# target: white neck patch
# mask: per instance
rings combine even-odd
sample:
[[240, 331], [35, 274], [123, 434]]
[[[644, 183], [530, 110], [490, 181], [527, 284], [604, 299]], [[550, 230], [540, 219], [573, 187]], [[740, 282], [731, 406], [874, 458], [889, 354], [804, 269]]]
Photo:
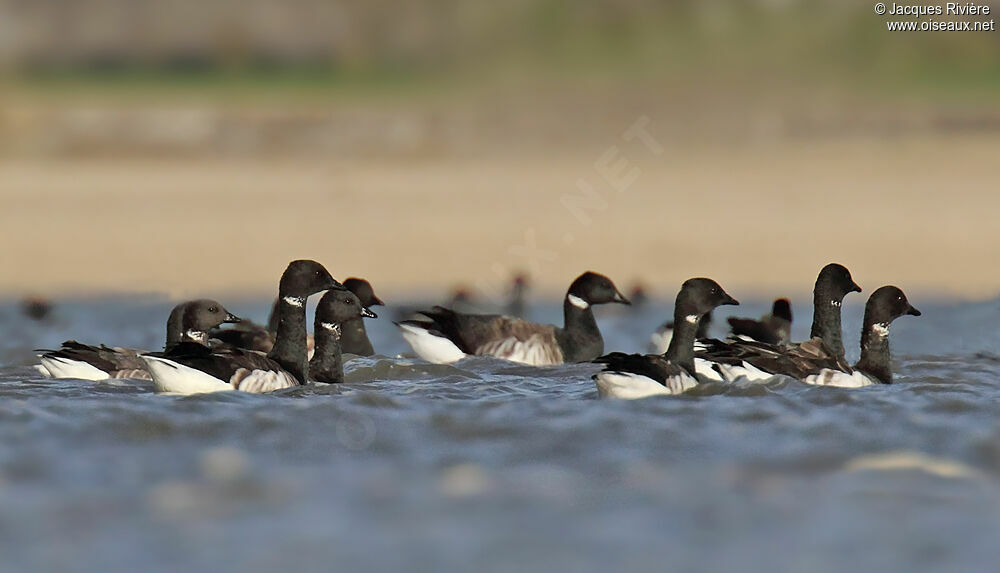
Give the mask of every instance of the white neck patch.
[[685, 321], [692, 324], [696, 324], [699, 320], [699, 316], [697, 315], [691, 314], [693, 315], [688, 315], [685, 317]]
[[303, 307], [305, 298], [294, 297], [292, 296], [287, 296], [282, 299], [285, 303], [299, 308]]
[[192, 329], [188, 329], [184, 334], [187, 339], [196, 342], [203, 343], [207, 342], [208, 337], [205, 332]]
[[841, 307], [842, 303], [840, 301], [832, 300], [831, 302], [831, 306], [836, 307]]
[[591, 305], [584, 300], [572, 294], [567, 294], [567, 300], [574, 306], [581, 309], [586, 309]]
[[872, 325], [871, 329], [874, 334], [880, 337], [886, 337], [889, 335], [890, 323], [877, 323]]
[[335, 337], [339, 339], [341, 335], [341, 325], [332, 323], [322, 322], [321, 327], [333, 333]]

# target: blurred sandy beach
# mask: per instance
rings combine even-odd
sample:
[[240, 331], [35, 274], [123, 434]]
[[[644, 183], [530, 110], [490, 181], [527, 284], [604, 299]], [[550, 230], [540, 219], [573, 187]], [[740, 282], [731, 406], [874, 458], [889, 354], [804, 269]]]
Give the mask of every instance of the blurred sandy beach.
[[[874, 139], [824, 142], [807, 147], [784, 141], [751, 149], [671, 149], [658, 158], [633, 148], [630, 161], [641, 171], [634, 184], [619, 195], [595, 175], [593, 154], [437, 158], [387, 162], [376, 159], [305, 158], [258, 161], [249, 159], [117, 160], [113, 158], [5, 161], [0, 167], [3, 249], [0, 288], [7, 293], [142, 290], [187, 296], [202, 292], [269, 292], [286, 261], [310, 256], [325, 262], [338, 277], [365, 275], [387, 292], [432, 291], [446, 285], [483, 279], [499, 287], [511, 269], [529, 269], [544, 290], [559, 291], [581, 269], [597, 269], [626, 283], [638, 278], [664, 296], [688, 275], [712, 275], [739, 292], [766, 294], [784, 289], [807, 290], [817, 268], [833, 259], [849, 265], [866, 285], [896, 282], [914, 291], [966, 297], [988, 297], [1000, 290], [1000, 271], [989, 263], [1000, 239], [994, 160], [1000, 153], [1000, 140], [990, 136], [957, 136], [946, 138], [913, 137], [888, 143]], [[579, 206], [592, 220], [584, 224], [560, 201], [564, 195], [583, 196], [574, 185], [579, 178], [589, 178], [600, 198]], [[537, 256], [526, 252], [536, 236]]]

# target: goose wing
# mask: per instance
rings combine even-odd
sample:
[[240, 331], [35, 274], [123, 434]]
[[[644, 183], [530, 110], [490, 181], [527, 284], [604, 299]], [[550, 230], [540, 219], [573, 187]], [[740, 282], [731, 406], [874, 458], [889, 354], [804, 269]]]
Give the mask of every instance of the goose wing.
[[738, 366], [747, 363], [762, 371], [773, 374], [780, 374], [796, 378], [801, 380], [824, 369], [835, 369], [849, 372], [850, 368], [843, 359], [839, 358], [827, 348], [818, 337], [796, 345], [784, 346], [749, 340], [729, 341], [720, 341], [715, 339], [703, 340], [704, 348], [696, 353], [696, 357], [730, 366]]
[[145, 364], [139, 356], [140, 351], [118, 347], [109, 347], [105, 345], [93, 346], [80, 343], [74, 340], [66, 340], [58, 350], [39, 350], [44, 358], [55, 358], [86, 363], [108, 374], [108, 378], [141, 377], [148, 378]]
[[556, 336], [557, 327], [551, 325], [545, 325], [503, 315], [482, 315], [458, 313], [442, 307], [435, 307], [431, 310], [420, 312], [432, 322], [424, 327], [434, 333], [446, 337], [467, 354], [490, 356], [536, 365], [555, 364], [563, 363], [563, 355]]
[[614, 352], [597, 358], [592, 362], [605, 364], [605, 371], [625, 372], [647, 377], [664, 385], [669, 378], [690, 375], [685, 369], [673, 363], [661, 355], [628, 354], [619, 352]]

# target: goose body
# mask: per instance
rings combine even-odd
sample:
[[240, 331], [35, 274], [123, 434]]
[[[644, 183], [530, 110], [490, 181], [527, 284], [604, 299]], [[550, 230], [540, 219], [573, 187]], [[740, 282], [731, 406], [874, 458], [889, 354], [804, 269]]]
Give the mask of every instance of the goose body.
[[286, 371], [276, 362], [259, 352], [233, 347], [213, 349], [200, 345], [184, 343], [161, 355], [147, 354], [143, 356], [158, 391], [179, 394], [190, 394], [237, 390], [254, 393], [263, 393], [296, 386], [301, 384], [292, 374]]
[[672, 362], [667, 357], [660, 355], [647, 355], [612, 353], [595, 361], [606, 364], [612, 369], [595, 374], [594, 379], [600, 398], [639, 399], [657, 395], [679, 394], [696, 386], [699, 382], [695, 374]]
[[787, 344], [790, 340], [790, 333], [792, 322], [792, 316], [790, 302], [785, 298], [775, 299], [772, 307], [772, 311], [758, 319], [730, 317], [726, 320], [730, 324], [732, 337], [738, 339], [745, 339], [772, 344]]

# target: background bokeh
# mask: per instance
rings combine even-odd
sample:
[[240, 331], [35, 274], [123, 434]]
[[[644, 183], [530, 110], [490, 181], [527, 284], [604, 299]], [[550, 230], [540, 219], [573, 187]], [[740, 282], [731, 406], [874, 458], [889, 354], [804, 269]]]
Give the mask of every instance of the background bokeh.
[[[994, 162], [1000, 150], [1000, 36], [993, 32], [891, 33], [868, 1], [540, 0], [489, 1], [149, 0], [0, 1], [0, 292], [7, 295], [158, 291], [173, 296], [270, 293], [287, 260], [308, 256], [324, 262], [336, 276], [365, 275], [388, 297], [440, 292], [458, 283], [495, 296], [514, 271], [527, 271], [541, 292], [556, 293], [583, 269], [599, 270], [626, 284], [642, 280], [653, 293], [671, 298], [681, 279], [708, 274], [741, 295], [806, 294], [818, 268], [833, 259], [848, 265], [865, 286], [892, 282], [925, 296], [984, 298], [999, 291], [1000, 273], [990, 262], [998, 236]], [[623, 134], [638, 122], [656, 142], [658, 152]], [[600, 174], [611, 167], [630, 181], [616, 190]]]

